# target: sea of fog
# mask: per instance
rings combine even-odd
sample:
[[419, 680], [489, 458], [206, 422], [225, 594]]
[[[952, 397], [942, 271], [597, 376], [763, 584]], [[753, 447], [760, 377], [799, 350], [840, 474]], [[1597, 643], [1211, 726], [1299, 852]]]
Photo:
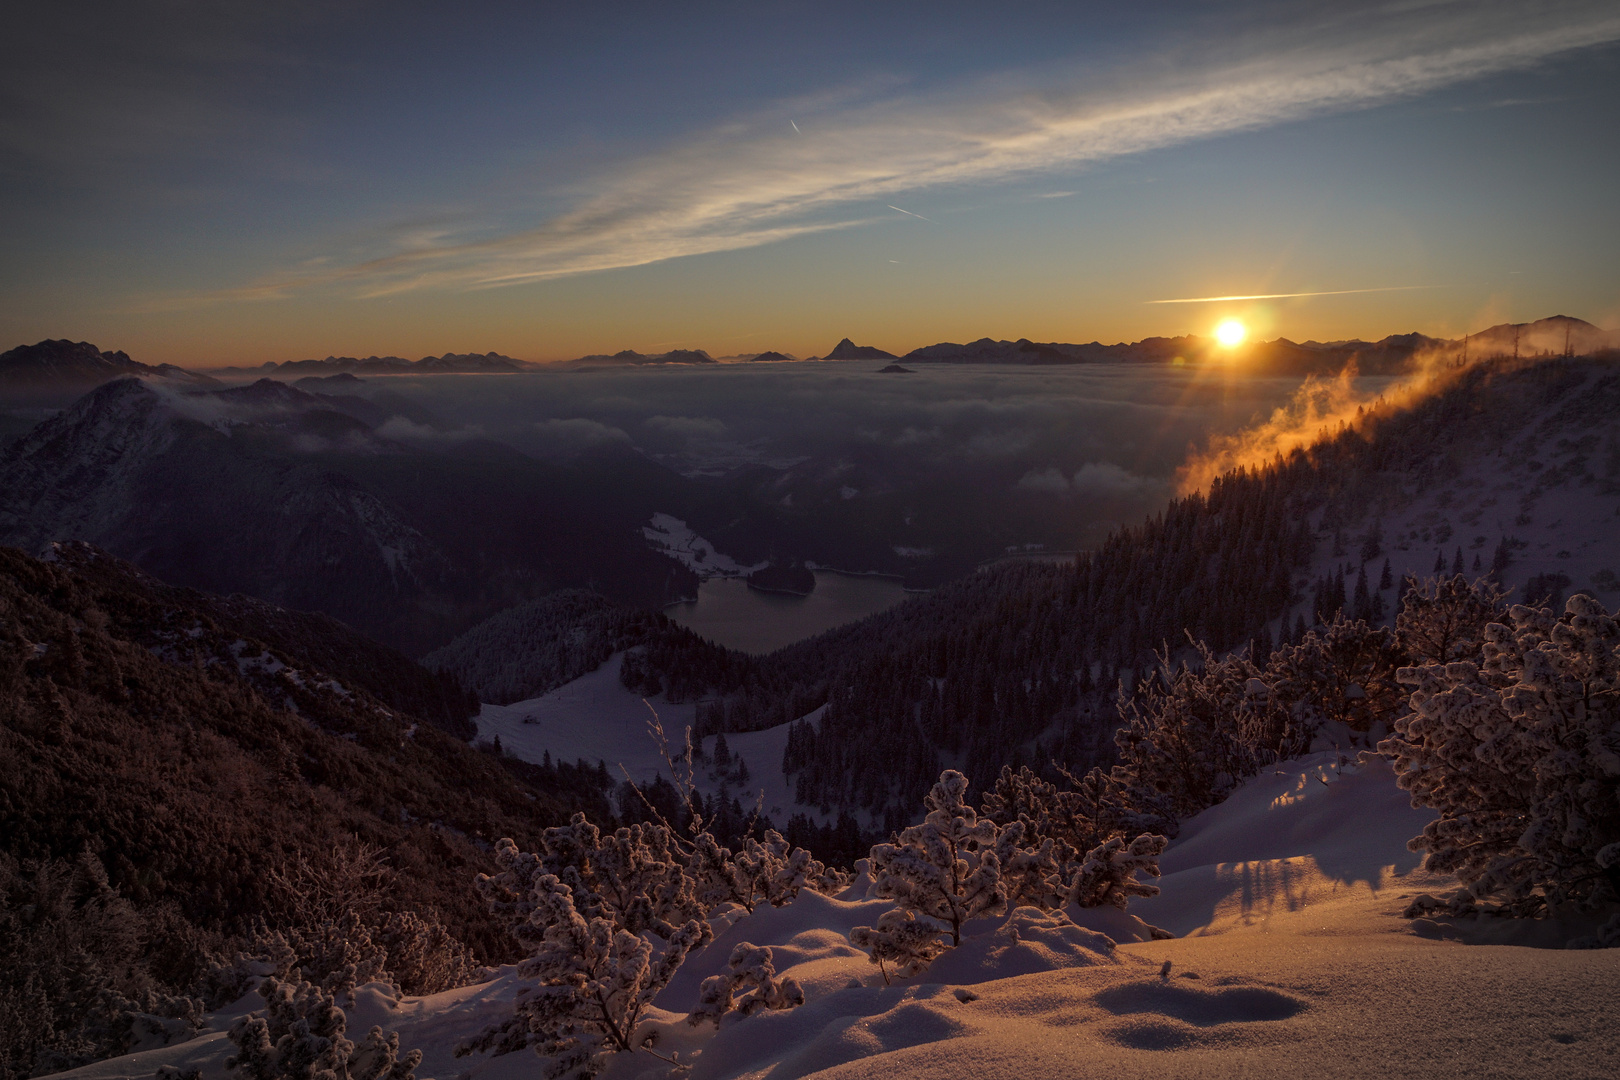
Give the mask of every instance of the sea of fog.
[[[1073, 551], [1099, 543], [1111, 529], [1155, 513], [1174, 495], [1177, 469], [1212, 437], [1253, 426], [1293, 399], [1301, 379], [1247, 376], [1237, 367], [917, 365], [911, 374], [880, 374], [883, 362], [809, 362], [545, 371], [525, 374], [370, 378], [367, 389], [404, 396], [420, 407], [424, 424], [390, 421], [383, 433], [419, 444], [491, 437], [534, 457], [554, 459], [632, 448], [678, 475], [692, 496], [687, 505], [654, 507], [687, 520], [720, 552], [745, 565], [769, 557], [798, 558], [843, 570], [901, 575], [909, 587], [926, 588], [1011, 551]], [[739, 581], [710, 578], [694, 602], [669, 609], [672, 616], [715, 640], [752, 652], [769, 650], [881, 609], [902, 597], [899, 581], [823, 574], [810, 598], [773, 596], [749, 590]]]

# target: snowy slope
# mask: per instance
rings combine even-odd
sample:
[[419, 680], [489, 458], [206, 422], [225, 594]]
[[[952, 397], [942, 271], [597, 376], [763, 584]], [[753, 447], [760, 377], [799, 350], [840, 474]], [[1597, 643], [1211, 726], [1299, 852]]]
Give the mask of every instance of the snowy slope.
[[1347, 596], [1352, 592], [1366, 529], [1376, 522], [1383, 532], [1382, 552], [1365, 564], [1370, 586], [1376, 588], [1384, 559], [1389, 559], [1394, 582], [1383, 595], [1391, 617], [1399, 605], [1403, 576], [1433, 576], [1438, 557], [1449, 574], [1459, 548], [1470, 579], [1490, 569], [1497, 544], [1505, 536], [1515, 541], [1511, 562], [1499, 578], [1512, 591], [1510, 602], [1526, 602], [1525, 583], [1540, 574], [1566, 574], [1571, 582], [1561, 593], [1588, 592], [1612, 609], [1620, 605], [1620, 437], [1613, 419], [1620, 400], [1613, 365], [1591, 362], [1585, 380], [1518, 418], [1516, 429], [1490, 436], [1472, 432], [1469, 454], [1453, 453], [1422, 465], [1405, 478], [1404, 491], [1386, 505], [1369, 507], [1369, 519], [1346, 531], [1343, 553], [1335, 556], [1331, 531], [1321, 531], [1311, 568], [1298, 578], [1305, 601], [1286, 616], [1290, 621], [1299, 613], [1311, 622], [1310, 584], [1319, 577], [1347, 567]]
[[[1437, 928], [1399, 917], [1411, 893], [1445, 885], [1418, 870], [1403, 843], [1426, 818], [1409, 807], [1383, 762], [1343, 766], [1335, 753], [1284, 764], [1193, 820], [1164, 857], [1164, 894], [1132, 909], [1185, 935], [1175, 940], [1132, 942], [1123, 921], [1070, 913], [1119, 937], [1026, 909], [975, 925], [971, 937], [918, 978], [889, 986], [844, 937], [852, 925], [869, 923], [887, 906], [853, 889], [837, 900], [807, 893], [788, 907], [718, 921], [716, 942], [691, 958], [658, 1000], [652, 1023], [664, 1031], [660, 1049], [692, 1063], [692, 1080], [740, 1078], [1045, 1077], [1614, 1077], [1620, 1072], [1620, 950], [1586, 952], [1465, 944], [1442, 936], [1470, 938], [1468, 927]], [[363, 988], [350, 1033], [377, 1023], [400, 1030], [402, 1046], [423, 1048], [422, 1077], [504, 1080], [539, 1075], [532, 1054], [454, 1059], [453, 1044], [504, 1013], [519, 982], [509, 967], [488, 983], [397, 1003]], [[778, 968], [797, 977], [807, 990], [804, 1007], [693, 1030], [681, 1022], [703, 977], [718, 970], [734, 943], [744, 940], [774, 947]], [[189, 1043], [116, 1059], [65, 1074], [95, 1080], [150, 1075], [161, 1063], [201, 1068], [204, 1080], [220, 1080], [229, 1045], [217, 1031]], [[606, 1080], [668, 1076], [667, 1065], [641, 1054], [614, 1058]]]
[[[639, 784], [661, 773], [673, 780], [649, 724], [655, 710], [674, 753], [681, 751], [685, 730], [694, 723], [694, 703], [671, 704], [660, 695], [647, 701], [623, 687], [618, 678], [622, 653], [615, 653], [596, 670], [542, 696], [503, 706], [484, 704], [477, 720], [479, 738], [500, 737], [503, 750], [523, 760], [539, 763], [548, 752], [553, 759], [571, 762], [581, 758], [591, 764], [604, 760], [616, 780], [628, 775]], [[730, 754], [748, 762], [749, 781], [725, 786], [748, 809], [763, 797], [763, 810], [780, 826], [798, 811], [808, 813], [819, 822], [824, 818], [817, 809], [794, 804], [792, 784], [780, 772], [789, 726], [783, 724], [772, 729], [726, 735]], [[701, 760], [691, 776], [697, 788], [709, 795], [721, 790], [721, 783]], [[712, 757], [716, 740], [713, 735], [702, 741], [706, 758]], [[817, 719], [819, 709], [809, 715]]]

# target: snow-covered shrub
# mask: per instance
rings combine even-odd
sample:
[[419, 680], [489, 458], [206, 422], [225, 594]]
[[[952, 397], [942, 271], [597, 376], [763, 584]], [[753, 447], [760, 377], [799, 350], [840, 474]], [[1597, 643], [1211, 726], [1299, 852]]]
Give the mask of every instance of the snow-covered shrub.
[[389, 913], [371, 935], [385, 953], [388, 979], [405, 994], [426, 995], [468, 984], [476, 980], [484, 969], [476, 963], [467, 948], [438, 918], [411, 911]]
[[1096, 768], [1081, 780], [1069, 777], [1074, 789], [1064, 791], [1025, 768], [1016, 773], [1005, 766], [994, 791], [985, 794], [985, 814], [1004, 826], [997, 843], [1002, 879], [1010, 905], [1055, 910], [1072, 903], [1086, 908], [1110, 903], [1123, 909], [1131, 896], [1155, 896], [1157, 887], [1135, 881], [1136, 873], [1159, 877], [1157, 858], [1168, 842], [1164, 835], [1131, 832], [1137, 817], [1124, 807], [1108, 776]]
[[[899, 832], [895, 843], [875, 844], [870, 855], [875, 896], [896, 899], [899, 910], [922, 916], [927, 932], [938, 938], [948, 938], [950, 946], [960, 945], [962, 924], [970, 920], [1004, 913], [1008, 904], [996, 845], [1002, 832], [990, 818], [983, 819], [963, 800], [969, 784], [963, 773], [947, 769], [925, 799], [929, 812], [922, 823]], [[925, 940], [926, 934], [910, 922], [889, 920], [889, 927], [858, 927], [851, 931], [851, 943], [880, 941], [887, 956], [871, 950], [874, 964], [892, 958], [904, 969], [916, 969], [923, 953], [938, 954]], [[905, 955], [893, 951], [903, 946], [914, 950]], [[1007, 827], [1021, 832], [1020, 825]]]
[[1395, 624], [1396, 644], [1408, 664], [1419, 665], [1429, 663], [1444, 664], [1457, 660], [1476, 659], [1481, 655], [1488, 625], [1499, 621], [1504, 616], [1503, 591], [1489, 580], [1470, 582], [1460, 573], [1448, 577], [1428, 578], [1421, 581], [1409, 580]]
[[949, 947], [939, 926], [930, 919], [918, 919], [913, 911], [903, 908], [896, 908], [882, 914], [875, 927], [857, 926], [852, 929], [849, 936], [852, 945], [868, 953], [872, 962], [878, 964], [888, 983], [888, 966], [892, 964], [900, 977], [910, 977], [918, 974]]
[[1114, 837], [1089, 852], [1070, 885], [1067, 901], [1081, 907], [1097, 907], [1109, 905], [1125, 910], [1132, 896], [1151, 897], [1160, 893], [1160, 887], [1135, 880], [1138, 873], [1156, 878], [1161, 876], [1157, 861], [1169, 841], [1163, 835], [1143, 834], [1128, 841], [1123, 837]]
[[1064, 774], [1072, 786], [1066, 791], [1023, 766], [1015, 773], [1010, 766], [1004, 766], [992, 789], [983, 794], [982, 814], [1004, 827], [1018, 822], [1022, 827], [1022, 844], [1035, 849], [1048, 839], [1054, 842], [1054, 857], [1061, 861], [1071, 861], [1104, 839], [1126, 830], [1133, 821], [1132, 811], [1124, 805], [1106, 773], [1096, 768], [1079, 779]]
[[751, 913], [760, 901], [779, 907], [791, 902], [804, 887], [827, 892], [847, 882], [847, 876], [815, 859], [807, 850], [793, 846], [775, 830], [767, 830], [763, 841], [745, 835], [735, 854], [706, 831], [696, 836], [687, 865], [697, 900], [707, 912], [726, 902], [736, 903]]
[[797, 981], [789, 975], [778, 979], [771, 948], [740, 942], [733, 950], [725, 973], [705, 979], [700, 989], [699, 1004], [688, 1017], [688, 1023], [695, 1027], [711, 1019], [717, 1028], [725, 1014], [733, 1011], [746, 1017], [760, 1011], [789, 1009], [804, 1004], [804, 994]]
[[1400, 669], [1400, 680], [1411, 687], [1411, 714], [1396, 721], [1396, 734], [1379, 745], [1393, 759], [1401, 786], [1412, 793], [1413, 804], [1439, 810], [1439, 817], [1408, 845], [1425, 853], [1428, 869], [1457, 874], [1471, 900], [1497, 900], [1510, 911], [1530, 913], [1549, 903], [1578, 902], [1596, 904], [1620, 900], [1611, 857], [1620, 838], [1620, 626], [1594, 599], [1577, 593], [1558, 619], [1548, 610], [1515, 605], [1508, 614], [1512, 626], [1494, 622], [1483, 630], [1483, 664], [1463, 659]]
[[225, 1060], [227, 1070], [240, 1069], [247, 1080], [412, 1080], [422, 1055], [417, 1049], [400, 1056], [398, 1034], [373, 1027], [359, 1046], [346, 1038], [346, 1017], [329, 992], [302, 980], [282, 980], [267, 976], [258, 988], [267, 1008], [239, 1017], [228, 1033], [238, 1052]]
[[1360, 620], [1340, 617], [1318, 630], [1309, 631], [1297, 644], [1280, 646], [1271, 656], [1259, 676], [1276, 708], [1267, 719], [1274, 729], [1251, 731], [1247, 737], [1287, 758], [1307, 752], [1312, 739], [1325, 723], [1338, 722], [1357, 732], [1366, 732], [1379, 722], [1389, 722], [1404, 703], [1405, 694], [1393, 676], [1403, 661], [1392, 630]]
[[457, 1055], [489, 1050], [504, 1054], [530, 1044], [546, 1061], [543, 1074], [550, 1080], [565, 1077], [589, 1078], [598, 1073], [611, 1053], [650, 1049], [649, 1039], [637, 1031], [642, 1014], [694, 947], [706, 939], [706, 925], [692, 919], [672, 932], [656, 956], [650, 942], [600, 915], [587, 918], [576, 907], [571, 889], [552, 874], [541, 874], [535, 882], [527, 921], [540, 933], [533, 955], [519, 964], [518, 974], [535, 982], [518, 991], [512, 1016], [456, 1048]]
[[1278, 751], [1260, 741], [1262, 735], [1287, 747], [1308, 740], [1262, 678], [1262, 672], [1242, 653], [1217, 659], [1206, 646], [1198, 645], [1198, 663], [1187, 664], [1140, 687], [1134, 697], [1120, 696], [1119, 708], [1123, 725], [1114, 736], [1120, 759], [1111, 775], [1124, 803], [1140, 814], [1139, 829], [1174, 836], [1179, 821], [1223, 800], [1244, 779], [1278, 758]]
[[210, 1008], [217, 1008], [236, 1001], [254, 989], [267, 977], [286, 979], [299, 963], [298, 955], [284, 933], [270, 929], [261, 919], [255, 919], [248, 932], [228, 954], [215, 956], [200, 979], [196, 991]]
[[686, 871], [687, 858], [673, 829], [664, 824], [638, 823], [605, 834], [582, 813], [576, 813], [567, 826], [547, 829], [538, 863], [541, 873], [552, 874], [569, 887], [582, 914], [589, 918], [602, 917], [633, 934], [649, 932], [667, 940], [688, 921], [697, 920], [707, 929], [704, 907], [694, 895], [692, 882]]

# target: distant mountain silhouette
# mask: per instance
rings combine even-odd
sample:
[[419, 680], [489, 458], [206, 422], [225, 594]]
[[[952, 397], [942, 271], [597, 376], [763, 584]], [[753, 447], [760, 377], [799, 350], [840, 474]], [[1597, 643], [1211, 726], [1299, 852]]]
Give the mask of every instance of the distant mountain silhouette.
[[254, 371], [273, 371], [278, 375], [322, 376], [337, 373], [382, 375], [389, 374], [436, 373], [503, 373], [529, 370], [529, 364], [492, 351], [485, 354], [470, 353], [464, 354], [447, 353], [442, 356], [430, 356], [414, 361], [395, 356], [372, 356], [364, 358], [329, 356], [323, 360], [312, 359], [269, 364]]
[[665, 363], [715, 363], [714, 359], [704, 350], [695, 350], [677, 349], [663, 354], [658, 361]]
[[598, 367], [632, 365], [673, 364], [706, 364], [718, 362], [704, 350], [677, 349], [661, 354], [644, 354], [628, 349], [611, 355], [603, 354], [590, 354], [565, 363], [569, 366], [585, 366]]
[[1421, 354], [1437, 354], [1447, 359], [1461, 358], [1465, 351], [1472, 358], [1518, 354], [1524, 357], [1570, 354], [1585, 355], [1620, 348], [1620, 331], [1606, 331], [1580, 319], [1556, 316], [1524, 324], [1502, 324], [1462, 339], [1433, 338], [1419, 333], [1391, 335], [1373, 343], [1359, 340], [1293, 342], [1287, 338], [1252, 342], [1230, 351], [1219, 348], [1211, 338], [1193, 335], [1148, 338], [1135, 343], [1101, 344], [1036, 343], [1025, 339], [1012, 341], [984, 338], [966, 344], [942, 343], [915, 349], [903, 358], [909, 363], [1049, 364], [1114, 363], [1237, 363], [1250, 374], [1291, 375], [1337, 372], [1354, 360], [1361, 374], [1399, 374], [1410, 369]]
[[767, 351], [756, 355], [751, 358], [751, 362], [779, 362], [790, 361], [792, 358], [780, 352], [774, 351]]
[[898, 363], [894, 363], [881, 368], [878, 373], [914, 373], [912, 369], [904, 367]]
[[885, 359], [899, 359], [894, 354], [869, 346], [857, 346], [847, 337], [839, 341], [824, 359], [831, 360]]
[[150, 366], [133, 360], [123, 351], [101, 351], [94, 344], [63, 339], [48, 339], [33, 345], [21, 345], [0, 355], [0, 394], [13, 395], [21, 393], [27, 395], [62, 393], [79, 394], [111, 380], [130, 376], [162, 379], [175, 384], [197, 386], [219, 386], [218, 380], [168, 364]]
[[1567, 351], [1573, 355], [1586, 355], [1620, 348], [1620, 331], [1605, 330], [1581, 319], [1562, 315], [1557, 315], [1528, 323], [1498, 324], [1478, 333], [1469, 335], [1468, 342], [1471, 356], [1499, 354], [1526, 357], [1546, 355], [1562, 355]]

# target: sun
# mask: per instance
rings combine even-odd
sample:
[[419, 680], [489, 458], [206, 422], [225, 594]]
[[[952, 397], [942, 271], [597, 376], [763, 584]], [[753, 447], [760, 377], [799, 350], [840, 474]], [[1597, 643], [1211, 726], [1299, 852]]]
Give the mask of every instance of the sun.
[[1215, 335], [1219, 343], [1223, 346], [1229, 348], [1235, 347], [1243, 342], [1246, 336], [1246, 328], [1240, 320], [1228, 318], [1219, 323], [1215, 330]]

